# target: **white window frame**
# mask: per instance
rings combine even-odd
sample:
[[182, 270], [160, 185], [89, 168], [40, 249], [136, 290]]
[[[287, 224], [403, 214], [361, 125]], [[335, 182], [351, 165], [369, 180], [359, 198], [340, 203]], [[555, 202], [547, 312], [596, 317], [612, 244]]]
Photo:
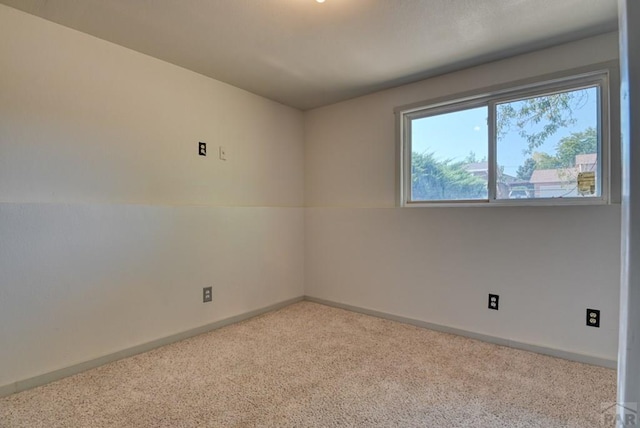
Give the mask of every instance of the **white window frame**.
[[[548, 205], [599, 205], [608, 204], [620, 197], [616, 193], [612, 194], [610, 156], [612, 152], [611, 125], [610, 87], [617, 77], [617, 68], [613, 63], [606, 63], [536, 79], [464, 94], [395, 108], [398, 142], [397, 158], [398, 172], [397, 179], [398, 205], [404, 207], [499, 206]], [[509, 199], [496, 199], [496, 152], [497, 148], [496, 127], [496, 105], [502, 103], [594, 86], [598, 86], [598, 126], [599, 134], [598, 173], [600, 189], [600, 195], [596, 197], [580, 197]], [[410, 122], [416, 119], [464, 110], [485, 106], [488, 110], [488, 198], [476, 200], [449, 200], [411, 201], [411, 131]]]

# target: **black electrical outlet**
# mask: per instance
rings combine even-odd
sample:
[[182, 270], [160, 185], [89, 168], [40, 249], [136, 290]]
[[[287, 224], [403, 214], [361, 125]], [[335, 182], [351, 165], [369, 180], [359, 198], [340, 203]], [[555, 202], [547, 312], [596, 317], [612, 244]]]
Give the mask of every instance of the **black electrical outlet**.
[[212, 302], [212, 287], [204, 287], [203, 290], [203, 303], [210, 302]]
[[494, 310], [499, 310], [499, 295], [495, 294], [489, 294], [488, 303], [488, 308]]
[[206, 143], [203, 142], [199, 142], [199, 155], [202, 156], [206, 156]]
[[600, 310], [592, 309], [587, 309], [586, 312], [586, 325], [591, 327], [595, 327], [599, 328], [600, 326]]

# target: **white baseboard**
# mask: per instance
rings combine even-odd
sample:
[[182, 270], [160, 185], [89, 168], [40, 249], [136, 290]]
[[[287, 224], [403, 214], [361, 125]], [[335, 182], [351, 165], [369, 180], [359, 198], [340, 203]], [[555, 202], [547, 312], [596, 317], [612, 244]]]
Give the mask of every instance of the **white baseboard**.
[[522, 350], [578, 362], [609, 368], [613, 369], [617, 369], [617, 361], [594, 356], [581, 354], [537, 345], [530, 344], [474, 332], [464, 330], [405, 317], [399, 316], [377, 311], [309, 296], [305, 296], [304, 300], [368, 315], [412, 325], [423, 328], [457, 335], [479, 340], [490, 343]]
[[120, 351], [101, 357], [16, 382], [5, 385], [0, 385], [0, 397], [5, 396], [39, 386], [101, 366], [105, 364], [136, 355], [141, 353], [195, 336], [266, 313], [277, 310], [297, 302], [301, 301], [305, 298], [301, 296], [248, 312], [179, 333], [142, 344]]

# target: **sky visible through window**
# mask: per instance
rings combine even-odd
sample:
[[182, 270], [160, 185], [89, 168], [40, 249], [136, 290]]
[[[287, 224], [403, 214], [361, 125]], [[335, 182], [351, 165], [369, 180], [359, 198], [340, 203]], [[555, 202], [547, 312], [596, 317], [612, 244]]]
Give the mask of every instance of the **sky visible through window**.
[[[412, 122], [412, 151], [419, 153], [434, 153], [437, 159], [441, 161], [450, 159], [454, 162], [464, 162], [472, 151], [478, 160], [486, 160], [488, 153], [488, 107], [479, 107], [471, 109], [414, 120]], [[576, 123], [568, 128], [561, 128], [534, 151], [553, 154], [560, 139], [568, 136], [573, 132], [582, 131], [597, 124], [597, 88], [587, 88], [585, 100], [574, 108], [573, 113]], [[515, 176], [518, 167], [522, 165], [529, 156], [523, 152], [524, 143], [517, 130], [512, 128], [504, 136], [503, 140], [512, 144], [501, 144], [499, 157], [500, 163], [506, 174]]]

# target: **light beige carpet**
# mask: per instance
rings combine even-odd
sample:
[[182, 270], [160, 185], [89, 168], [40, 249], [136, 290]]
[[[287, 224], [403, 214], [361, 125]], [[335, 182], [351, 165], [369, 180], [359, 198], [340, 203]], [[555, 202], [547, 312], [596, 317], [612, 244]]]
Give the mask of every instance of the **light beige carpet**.
[[275, 312], [95, 369], [48, 385], [0, 399], [0, 427], [330, 427], [345, 426], [378, 427], [600, 427], [600, 403], [615, 401], [615, 371], [507, 348], [302, 301]]

